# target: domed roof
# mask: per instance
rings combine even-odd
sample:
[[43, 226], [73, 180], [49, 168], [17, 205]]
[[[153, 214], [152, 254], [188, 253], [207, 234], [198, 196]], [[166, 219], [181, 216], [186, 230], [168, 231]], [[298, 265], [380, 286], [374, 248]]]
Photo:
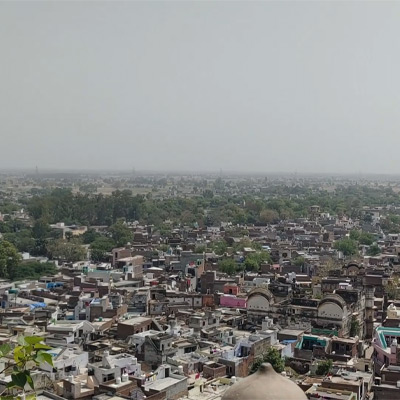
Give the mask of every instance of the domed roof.
[[225, 393], [222, 397], [222, 400], [308, 400], [302, 389], [293, 382], [279, 374], [277, 374], [269, 363], [263, 363], [256, 373], [245, 378], [239, 382], [232, 385]]
[[256, 295], [260, 295], [264, 297], [271, 303], [271, 300], [272, 302], [274, 298], [272, 294], [268, 289], [260, 287], [258, 287], [251, 290], [248, 295], [248, 299]]
[[330, 303], [335, 303], [341, 307], [343, 310], [346, 306], [346, 303], [344, 299], [339, 295], [333, 293], [325, 296], [320, 302], [318, 307], [320, 307], [325, 303], [332, 302]]

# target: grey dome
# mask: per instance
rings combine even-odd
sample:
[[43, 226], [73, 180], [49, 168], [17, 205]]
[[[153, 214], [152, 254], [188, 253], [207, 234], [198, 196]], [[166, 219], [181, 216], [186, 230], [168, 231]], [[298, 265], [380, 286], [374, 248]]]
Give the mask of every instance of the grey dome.
[[301, 388], [287, 378], [277, 374], [269, 363], [263, 363], [256, 373], [245, 378], [239, 382], [232, 385], [225, 393], [222, 397], [222, 400], [307, 400], [307, 397]]

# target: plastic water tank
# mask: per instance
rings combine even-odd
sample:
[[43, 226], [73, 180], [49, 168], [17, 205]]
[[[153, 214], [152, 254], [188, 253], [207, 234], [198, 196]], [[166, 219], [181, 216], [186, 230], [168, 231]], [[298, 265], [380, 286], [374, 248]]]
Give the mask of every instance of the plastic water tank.
[[110, 354], [109, 355], [109, 351], [105, 350], [107, 351], [104, 351], [103, 355], [102, 360], [103, 367], [107, 367], [108, 363], [107, 362], [107, 358]]
[[184, 371], [183, 373], [183, 366], [181, 365], [178, 366], [178, 371], [179, 375], [183, 375]]
[[121, 377], [117, 377], [116, 379], [116, 383], [117, 385], [121, 384]]
[[127, 382], [129, 378], [127, 373], [123, 373], [122, 376], [122, 382]]
[[232, 376], [231, 379], [231, 383], [234, 384], [238, 381], [237, 380], [236, 376]]

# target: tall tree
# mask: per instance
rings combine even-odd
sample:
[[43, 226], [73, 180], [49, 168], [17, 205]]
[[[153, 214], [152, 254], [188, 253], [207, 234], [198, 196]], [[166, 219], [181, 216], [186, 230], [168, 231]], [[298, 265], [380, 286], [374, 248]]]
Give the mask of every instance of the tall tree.
[[0, 244], [0, 278], [12, 279], [18, 266], [20, 260], [20, 256], [17, 251], [14, 245], [7, 241], [1, 239]]
[[117, 246], [123, 246], [132, 241], [133, 237], [131, 230], [124, 224], [120, 221], [118, 221], [118, 222], [111, 226], [109, 230], [111, 234], [112, 238], [115, 242]]
[[86, 251], [82, 245], [72, 240], [68, 241], [61, 239], [50, 242], [47, 249], [49, 256], [53, 259], [63, 260], [73, 262], [84, 260], [86, 259]]
[[342, 252], [345, 257], [350, 256], [356, 254], [357, 250], [357, 242], [349, 238], [344, 238], [339, 240], [334, 243], [334, 248]]
[[227, 258], [227, 259], [222, 260], [218, 263], [218, 267], [220, 271], [229, 275], [233, 275], [236, 271], [237, 266], [236, 262], [232, 259]]

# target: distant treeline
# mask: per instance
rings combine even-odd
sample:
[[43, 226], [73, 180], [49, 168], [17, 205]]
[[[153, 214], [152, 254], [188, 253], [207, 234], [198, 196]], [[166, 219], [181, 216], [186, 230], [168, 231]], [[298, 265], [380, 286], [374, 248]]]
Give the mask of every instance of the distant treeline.
[[390, 188], [374, 188], [357, 185], [337, 188], [333, 193], [314, 188], [294, 187], [282, 185], [256, 195], [239, 194], [217, 194], [208, 188], [196, 196], [188, 198], [179, 197], [164, 199], [153, 199], [151, 194], [133, 196], [130, 190], [117, 190], [109, 196], [98, 194], [74, 194], [68, 189], [54, 189], [50, 193], [34, 196], [26, 202], [26, 207], [35, 221], [40, 219], [52, 223], [63, 221], [67, 224], [98, 225], [112, 225], [120, 219], [130, 221], [137, 220], [143, 223], [161, 226], [165, 220], [170, 220], [174, 223], [209, 225], [218, 225], [221, 221], [242, 224], [264, 224], [276, 222], [280, 220], [307, 216], [311, 205], [319, 205], [322, 211], [337, 214], [344, 214], [354, 217], [363, 217], [362, 206], [400, 205], [400, 196]]

